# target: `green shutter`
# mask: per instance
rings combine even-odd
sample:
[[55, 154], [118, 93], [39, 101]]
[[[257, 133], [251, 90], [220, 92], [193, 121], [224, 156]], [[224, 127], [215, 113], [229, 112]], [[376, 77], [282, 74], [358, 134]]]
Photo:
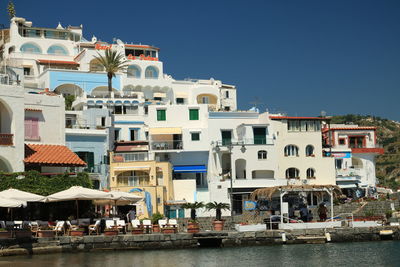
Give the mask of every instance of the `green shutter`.
[[189, 120], [199, 120], [199, 110], [197, 109], [189, 109]]
[[166, 110], [157, 110], [157, 120], [160, 121], [165, 121], [166, 119]]

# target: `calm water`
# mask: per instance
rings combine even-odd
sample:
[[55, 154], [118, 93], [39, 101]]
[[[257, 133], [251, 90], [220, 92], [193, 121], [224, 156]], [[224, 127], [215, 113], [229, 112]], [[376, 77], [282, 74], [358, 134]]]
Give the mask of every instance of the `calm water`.
[[216, 266], [220, 267], [229, 266], [325, 266], [400, 266], [400, 241], [383, 241], [381, 242], [347, 243], [337, 244], [305, 245], [292, 245], [253, 247], [206, 249], [164, 250], [142, 251], [111, 251], [103, 252], [39, 255], [28, 257], [20, 257], [0, 258], [0, 266], [10, 266], [14, 267], [25, 266], [31, 267], [42, 266], [108, 266], [112, 267], [127, 266], [153, 266], [157, 267], [204, 266]]

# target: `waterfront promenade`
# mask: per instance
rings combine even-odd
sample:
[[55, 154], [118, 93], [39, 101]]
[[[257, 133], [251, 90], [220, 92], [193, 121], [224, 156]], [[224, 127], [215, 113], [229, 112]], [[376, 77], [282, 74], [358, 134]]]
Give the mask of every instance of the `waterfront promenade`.
[[4, 256], [57, 253], [70, 252], [90, 252], [102, 250], [136, 250], [189, 248], [194, 249], [204, 246], [223, 247], [250, 246], [270, 245], [342, 242], [374, 241], [391, 239], [392, 240], [400, 240], [400, 228], [391, 226], [381, 226], [377, 227], [367, 227], [353, 228], [349, 227], [325, 229], [272, 230], [251, 232], [223, 231], [219, 232], [207, 231], [194, 234], [188, 233], [164, 234], [160, 233], [133, 235], [129, 234], [114, 236], [102, 236], [104, 235], [79, 237], [63, 236], [51, 238], [5, 239], [0, 240], [0, 256]]

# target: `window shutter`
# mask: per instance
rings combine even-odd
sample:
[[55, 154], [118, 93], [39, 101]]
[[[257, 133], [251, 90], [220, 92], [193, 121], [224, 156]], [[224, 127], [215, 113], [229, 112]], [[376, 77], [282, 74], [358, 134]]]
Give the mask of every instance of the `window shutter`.
[[25, 118], [25, 139], [30, 139], [32, 135], [31, 126], [31, 119], [29, 118]]
[[38, 118], [32, 118], [31, 121], [31, 138], [34, 139], [39, 139], [39, 131]]

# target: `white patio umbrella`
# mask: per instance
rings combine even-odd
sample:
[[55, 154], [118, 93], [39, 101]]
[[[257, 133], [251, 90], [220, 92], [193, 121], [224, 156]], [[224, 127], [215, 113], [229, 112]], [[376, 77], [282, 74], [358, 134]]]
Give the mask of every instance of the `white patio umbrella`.
[[108, 192], [112, 194], [112, 198], [109, 200], [98, 200], [94, 201], [94, 204], [102, 206], [105, 205], [112, 205], [114, 206], [113, 210], [115, 214], [115, 206], [120, 206], [128, 205], [139, 202], [139, 201], [143, 200], [143, 197], [139, 195], [131, 193], [119, 191], [109, 191], [111, 192]]
[[0, 197], [2, 198], [11, 199], [29, 202], [44, 202], [46, 198], [43, 196], [28, 192], [23, 191], [16, 189], [11, 188], [0, 192]]
[[78, 200], [108, 200], [112, 199], [112, 194], [108, 192], [103, 192], [103, 191], [86, 188], [79, 186], [74, 186], [66, 190], [55, 193], [46, 197], [46, 202], [55, 202], [75, 200], [76, 202], [77, 210], [77, 214], [78, 216], [79, 212]]
[[11, 208], [15, 208], [22, 207], [27, 205], [26, 201], [17, 200], [13, 199], [9, 199], [0, 197], [0, 207]]

